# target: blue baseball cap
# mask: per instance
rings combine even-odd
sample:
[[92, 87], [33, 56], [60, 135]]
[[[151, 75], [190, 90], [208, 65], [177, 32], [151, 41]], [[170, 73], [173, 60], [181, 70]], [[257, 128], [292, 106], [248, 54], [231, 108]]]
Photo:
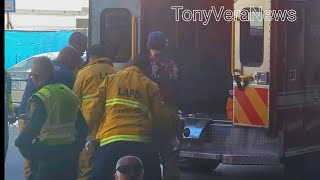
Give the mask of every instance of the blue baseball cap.
[[164, 34], [160, 31], [155, 31], [150, 33], [149, 32], [148, 38], [148, 42], [147, 44], [148, 48], [155, 50], [160, 50], [166, 47], [168, 42], [168, 40]]

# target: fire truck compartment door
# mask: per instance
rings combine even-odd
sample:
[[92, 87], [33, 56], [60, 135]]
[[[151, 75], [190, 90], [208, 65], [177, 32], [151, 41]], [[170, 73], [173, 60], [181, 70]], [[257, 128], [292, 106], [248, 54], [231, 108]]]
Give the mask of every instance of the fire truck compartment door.
[[185, 120], [185, 124], [184, 131], [189, 131], [188, 136], [185, 136], [185, 133], [184, 135], [184, 139], [199, 140], [203, 135], [204, 130], [206, 126], [210, 123], [211, 120], [209, 119], [191, 118], [186, 118]]

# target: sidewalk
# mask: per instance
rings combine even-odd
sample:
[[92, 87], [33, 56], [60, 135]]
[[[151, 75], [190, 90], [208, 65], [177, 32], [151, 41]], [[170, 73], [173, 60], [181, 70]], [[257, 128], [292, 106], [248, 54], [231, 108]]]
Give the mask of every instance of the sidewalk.
[[14, 146], [14, 142], [18, 135], [18, 130], [16, 126], [17, 125], [10, 125], [9, 130], [9, 139], [8, 150], [6, 158], [5, 167], [5, 180], [24, 180], [24, 162], [23, 158], [20, 153], [18, 149]]

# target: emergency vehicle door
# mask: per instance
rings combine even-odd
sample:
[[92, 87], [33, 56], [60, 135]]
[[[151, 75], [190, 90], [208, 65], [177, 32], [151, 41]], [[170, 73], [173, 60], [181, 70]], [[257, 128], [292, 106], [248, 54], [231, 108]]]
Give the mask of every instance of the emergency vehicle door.
[[104, 45], [108, 48], [114, 53], [114, 58], [113, 62], [114, 66], [117, 70], [121, 70], [128, 66], [133, 58], [137, 53], [139, 51], [137, 46], [139, 41], [137, 32], [140, 19], [140, 1], [136, 0], [111, 0], [107, 1], [97, 0], [91, 0], [90, 3], [89, 20], [90, 24], [89, 29], [89, 40], [91, 45], [93, 44], [100, 43]]
[[269, 93], [270, 53], [270, 37], [271, 21], [266, 21], [264, 18], [264, 12], [271, 9], [271, 0], [265, 0], [255, 1], [251, 0], [239, 0], [235, 2], [234, 7], [236, 13], [232, 28], [232, 46], [231, 71], [234, 78], [233, 93], [233, 124], [242, 126], [265, 127], [269, 127]]

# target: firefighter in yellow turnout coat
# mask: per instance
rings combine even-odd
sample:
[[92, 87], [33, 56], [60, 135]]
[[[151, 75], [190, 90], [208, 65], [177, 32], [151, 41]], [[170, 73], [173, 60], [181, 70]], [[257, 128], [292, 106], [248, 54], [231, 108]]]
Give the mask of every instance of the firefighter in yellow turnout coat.
[[111, 53], [102, 45], [97, 44], [92, 46], [88, 48], [87, 53], [87, 63], [79, 72], [76, 78], [73, 90], [76, 95], [80, 98], [82, 104], [81, 109], [83, 115], [87, 121], [89, 128], [89, 135], [87, 139], [86, 148], [81, 152], [79, 161], [80, 171], [78, 179], [81, 180], [86, 180], [92, 167], [94, 155], [99, 147], [99, 141], [97, 141], [95, 137], [99, 126], [99, 123], [95, 121], [89, 121], [88, 116], [90, 112], [88, 105], [91, 101], [92, 97], [96, 92], [98, 87], [102, 82], [108, 74], [109, 75], [115, 73], [116, 71], [113, 67], [112, 60], [107, 57], [111, 57]]
[[89, 120], [96, 121], [101, 121], [97, 136], [100, 141], [100, 147], [96, 155], [95, 161], [89, 180], [98, 179], [112, 180], [115, 170], [114, 168], [117, 160], [126, 155], [131, 155], [139, 157], [145, 166], [145, 170], [144, 179], [153, 180], [161, 180], [160, 165], [158, 154], [158, 149], [154, 145], [160, 141], [167, 141], [171, 132], [170, 123], [166, 121], [167, 112], [160, 94], [159, 87], [146, 76], [150, 67], [150, 62], [147, 57], [139, 56], [133, 62], [134, 65], [113, 75], [107, 76], [105, 80], [100, 86], [97, 93], [93, 98], [90, 110]]

